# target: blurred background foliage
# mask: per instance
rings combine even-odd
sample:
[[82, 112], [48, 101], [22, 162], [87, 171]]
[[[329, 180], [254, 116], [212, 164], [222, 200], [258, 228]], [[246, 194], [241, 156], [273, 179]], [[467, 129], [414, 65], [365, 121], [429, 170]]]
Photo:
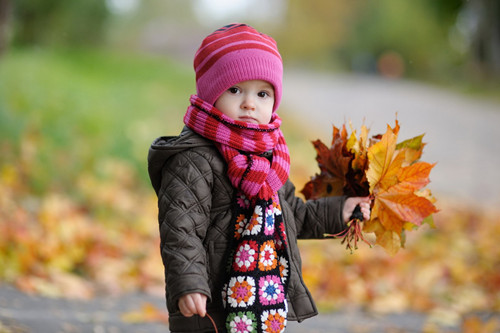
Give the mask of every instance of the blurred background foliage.
[[68, 45], [97, 44], [103, 41], [105, 24], [110, 15], [105, 2], [100, 0], [78, 1], [46, 0], [21, 0], [11, 1], [7, 0], [4, 7], [12, 10], [13, 26], [13, 42], [17, 45], [45, 45], [64, 44]]
[[[287, 63], [342, 70], [403, 76], [451, 83], [457, 79], [496, 80], [500, 74], [500, 56], [499, 28], [500, 3], [490, 0], [423, 0], [418, 2], [392, 0], [342, 1], [313, 0], [306, 2], [298, 0], [246, 1], [235, 1], [236, 5], [223, 1], [189, 0], [185, 1], [133, 0], [90, 0], [86, 1], [40, 0], [0, 0], [0, 48], [27, 46], [121, 46], [138, 50], [154, 51], [189, 59], [195, 44], [207, 31], [220, 25], [240, 19], [257, 26], [276, 38]], [[214, 11], [214, 6], [225, 6], [225, 11]]]
[[[257, 0], [247, 1], [171, 0], [0, 0], [0, 194], [0, 280], [15, 284], [24, 290], [59, 296], [90, 297], [101, 291], [159, 290], [163, 288], [163, 272], [157, 248], [156, 198], [150, 187], [146, 169], [147, 148], [155, 136], [174, 135], [180, 130], [188, 96], [194, 92], [194, 76], [191, 66], [193, 55], [203, 37], [223, 24], [243, 20], [277, 39], [286, 66], [325, 71], [378, 75], [393, 79], [421, 80], [498, 99], [500, 71], [500, 2], [495, 0], [357, 0], [341, 1], [319, 0]], [[391, 282], [403, 277], [403, 282], [391, 284], [366, 272], [386, 266], [389, 259], [381, 252], [366, 252], [361, 256], [348, 256], [337, 243], [335, 265], [313, 244], [304, 246], [306, 257], [314, 258], [304, 269], [305, 277], [322, 304], [334, 299], [330, 307], [339, 308], [348, 303], [372, 308], [381, 302], [389, 310], [427, 310], [440, 306], [451, 306], [459, 298], [464, 311], [500, 309], [499, 295], [500, 279], [498, 271], [500, 248], [496, 242], [483, 243], [475, 252], [464, 229], [481, 236], [500, 234], [487, 215], [457, 212], [443, 217], [457, 221], [454, 226], [412, 241], [418, 245], [391, 261]], [[286, 119], [285, 134], [293, 155], [307, 158], [295, 158], [291, 176], [299, 189], [316, 170], [314, 155], [306, 133], [314, 133], [294, 119]], [[315, 271], [326, 266], [342, 279], [355, 273], [357, 277], [347, 293], [320, 279]], [[418, 284], [420, 301], [411, 301], [413, 294], [404, 294], [409, 262], [415, 262], [425, 283]], [[482, 263], [474, 272], [464, 275], [471, 261]], [[426, 246], [441, 254], [430, 259]], [[449, 249], [451, 241], [461, 248]], [[455, 266], [441, 265], [437, 259]]]

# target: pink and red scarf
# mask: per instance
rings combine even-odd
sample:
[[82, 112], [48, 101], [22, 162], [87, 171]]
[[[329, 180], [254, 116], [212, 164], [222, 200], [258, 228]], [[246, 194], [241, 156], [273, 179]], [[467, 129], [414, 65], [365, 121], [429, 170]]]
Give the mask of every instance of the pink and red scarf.
[[227, 280], [221, 291], [227, 313], [226, 326], [228, 332], [268, 332], [283, 333], [286, 327], [288, 310], [286, 296], [288, 287], [289, 265], [285, 227], [277, 192], [288, 179], [290, 163], [288, 149], [280, 129], [281, 119], [274, 112], [269, 124], [251, 124], [233, 120], [195, 95], [190, 98], [191, 103], [183, 120], [187, 126], [204, 137], [214, 141], [228, 164], [228, 176], [232, 184], [236, 189], [233, 217], [234, 237], [229, 250]]
[[[284, 185], [289, 176], [290, 160], [288, 149], [280, 128], [281, 120], [278, 115], [274, 112], [269, 124], [252, 124], [234, 120], [226, 116], [221, 112], [195, 95], [192, 95], [190, 99], [191, 104], [184, 117], [185, 124], [194, 131], [204, 137], [214, 141], [228, 164], [228, 175], [233, 186], [244, 193], [249, 198], [270, 199], [275, 192]], [[260, 155], [272, 150], [272, 162]]]

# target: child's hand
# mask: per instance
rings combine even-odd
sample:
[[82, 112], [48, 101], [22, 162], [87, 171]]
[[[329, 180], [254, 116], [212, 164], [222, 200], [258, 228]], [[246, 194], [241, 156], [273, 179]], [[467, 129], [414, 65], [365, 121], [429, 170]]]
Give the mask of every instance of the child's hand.
[[346, 199], [344, 206], [343, 212], [343, 216], [344, 222], [348, 222], [356, 206], [359, 204], [363, 215], [363, 218], [365, 221], [370, 219], [370, 207], [371, 201], [370, 197], [366, 196], [368, 197], [351, 197]]
[[203, 294], [199, 293], [193, 293], [184, 295], [179, 299], [178, 304], [181, 313], [186, 317], [190, 317], [196, 314], [200, 315], [203, 318], [206, 314], [206, 306], [207, 296]]

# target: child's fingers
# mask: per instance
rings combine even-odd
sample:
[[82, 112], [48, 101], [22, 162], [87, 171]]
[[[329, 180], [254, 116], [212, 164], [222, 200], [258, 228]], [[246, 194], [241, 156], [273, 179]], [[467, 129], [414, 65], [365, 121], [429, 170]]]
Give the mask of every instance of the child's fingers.
[[[190, 310], [190, 304], [189, 306], [190, 299], [185, 298], [181, 298], [179, 301], [179, 309], [184, 317], [190, 317], [193, 315], [193, 311]], [[194, 307], [194, 304], [193, 305]]]
[[197, 313], [197, 308], [195, 298], [196, 294], [189, 294], [182, 297], [179, 302], [179, 310], [180, 308], [182, 314], [187, 317], [190, 317]]
[[196, 314], [200, 315], [203, 318], [206, 314], [206, 302], [207, 296], [197, 293], [192, 293], [194, 294], [189, 294], [181, 297], [178, 304], [180, 312], [186, 317], [190, 317]]
[[186, 296], [180, 299], [178, 304], [180, 312], [186, 317], [191, 317], [194, 313], [193, 309], [195, 309], [194, 304], [191, 298], [192, 297]]
[[206, 301], [207, 297], [204, 295], [200, 294], [196, 294], [194, 298], [194, 302], [196, 310], [195, 314], [196, 313], [202, 317], [204, 317], [206, 314]]
[[358, 204], [360, 206], [364, 221], [365, 220], [369, 220], [370, 218], [370, 209], [371, 199], [368, 195], [367, 197], [353, 197], [347, 198], [346, 202], [345, 203], [343, 213], [343, 217], [345, 222], [349, 222], [348, 221], [352, 215], [355, 208]]
[[359, 203], [363, 217], [365, 221], [370, 219], [371, 211], [370, 206], [371, 202], [371, 198], [368, 196], [366, 197], [358, 197]]
[[363, 202], [359, 204], [361, 209], [362, 214], [365, 221], [370, 219], [371, 212], [370, 205], [369, 203]]
[[355, 204], [356, 206], [359, 205], [361, 210], [361, 212], [363, 215], [363, 219], [366, 221], [370, 219], [371, 208], [370, 210], [371, 199], [368, 195], [367, 197], [356, 197], [355, 200]]

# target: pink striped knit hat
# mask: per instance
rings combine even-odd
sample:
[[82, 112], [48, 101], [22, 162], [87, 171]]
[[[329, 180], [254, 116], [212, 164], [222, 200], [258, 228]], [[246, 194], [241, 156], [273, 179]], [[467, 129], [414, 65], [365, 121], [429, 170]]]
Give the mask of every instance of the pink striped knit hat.
[[202, 99], [212, 105], [225, 90], [240, 82], [248, 80], [264, 80], [273, 85], [275, 97], [273, 112], [279, 107], [282, 94], [282, 79], [283, 67], [281, 57], [274, 39], [264, 34], [245, 24], [230, 24], [215, 31], [204, 39], [194, 58], [194, 67], [196, 75], [196, 81], [197, 95]]

